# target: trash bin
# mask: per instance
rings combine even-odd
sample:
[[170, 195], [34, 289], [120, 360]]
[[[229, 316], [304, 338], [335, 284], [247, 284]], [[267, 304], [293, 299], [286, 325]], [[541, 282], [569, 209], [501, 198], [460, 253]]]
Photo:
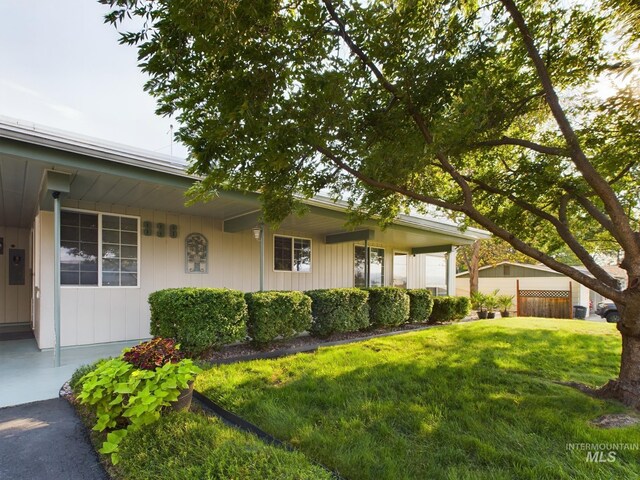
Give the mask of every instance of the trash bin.
[[574, 305], [573, 310], [573, 317], [576, 319], [584, 319], [586, 318], [587, 308], [583, 306], [579, 305]]

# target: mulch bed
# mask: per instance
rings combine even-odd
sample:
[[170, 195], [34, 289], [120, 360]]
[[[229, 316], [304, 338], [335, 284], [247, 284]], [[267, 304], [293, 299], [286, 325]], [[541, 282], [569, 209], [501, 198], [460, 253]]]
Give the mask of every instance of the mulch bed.
[[[258, 359], [275, 358], [301, 352], [311, 352], [320, 347], [326, 347], [404, 333], [412, 331], [418, 331], [453, 323], [453, 322], [431, 325], [423, 323], [413, 324], [406, 324], [394, 327], [379, 328], [362, 331], [333, 334], [326, 338], [319, 338], [308, 335], [304, 335], [287, 340], [277, 341], [265, 346], [260, 346], [250, 343], [237, 344], [223, 347], [219, 350], [204, 354], [201, 360], [208, 363], [217, 364], [225, 364]], [[458, 323], [472, 321], [476, 319], [468, 317]]]

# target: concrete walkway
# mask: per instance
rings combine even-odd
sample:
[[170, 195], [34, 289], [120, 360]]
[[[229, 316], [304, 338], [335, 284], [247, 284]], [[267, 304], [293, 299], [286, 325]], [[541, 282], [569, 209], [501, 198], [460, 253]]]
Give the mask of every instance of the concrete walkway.
[[52, 480], [56, 479], [73, 480], [105, 480], [109, 478], [98, 460], [80, 420], [66, 400], [59, 398], [0, 409], [0, 479]]

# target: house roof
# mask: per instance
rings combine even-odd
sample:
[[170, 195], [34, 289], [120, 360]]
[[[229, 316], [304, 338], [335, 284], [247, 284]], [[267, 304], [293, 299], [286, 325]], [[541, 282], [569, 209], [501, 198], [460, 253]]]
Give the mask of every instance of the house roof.
[[[17, 167], [20, 160], [27, 158], [43, 168], [53, 165], [76, 172], [74, 178], [85, 176], [83, 183], [90, 192], [92, 182], [97, 181], [86, 172], [96, 172], [103, 177], [110, 175], [134, 178], [138, 181], [165, 185], [170, 188], [183, 190], [199, 178], [187, 173], [186, 161], [174, 157], [103, 140], [92, 138], [6, 117], [0, 116], [0, 175], [4, 176], [8, 171]], [[462, 231], [456, 225], [444, 220], [411, 215], [399, 215], [393, 223], [400, 227], [439, 233], [446, 240], [453, 240], [457, 243], [469, 243], [477, 239], [487, 238], [491, 235], [483, 230], [471, 228]], [[243, 211], [235, 211], [231, 206], [227, 206], [226, 217], [243, 214], [256, 207], [258, 196], [253, 193], [221, 191], [220, 196], [226, 199], [228, 205], [237, 200], [246, 203]], [[348, 209], [347, 202], [334, 200], [323, 196], [302, 200], [310, 206], [324, 210], [345, 213]], [[20, 180], [15, 178], [12, 195], [17, 199], [15, 206], [20, 206], [28, 217], [36, 206], [28, 204], [28, 198], [24, 191], [16, 192]], [[158, 200], [177, 202], [178, 197], [156, 188], [155, 195]], [[37, 176], [37, 169], [33, 169], [31, 184], [42, 181]], [[149, 194], [139, 193], [137, 197], [144, 198], [153, 203]], [[201, 214], [203, 209], [190, 207], [192, 214]], [[18, 166], [28, 173], [31, 167], [26, 163]], [[2, 165], [3, 157], [8, 159], [9, 164]], [[5, 216], [10, 207], [4, 205]], [[129, 190], [133, 191], [136, 187], [131, 185]], [[29, 182], [25, 180], [23, 190]], [[4, 203], [8, 201], [4, 194]], [[148, 193], [151, 187], [147, 186]]]
[[[554, 276], [564, 275], [542, 264], [530, 264], [515, 262], [504, 261], [491, 265], [487, 265], [479, 268], [478, 270], [482, 271], [495, 268], [502, 265], [509, 265], [551, 274]], [[619, 279], [626, 279], [626, 272], [618, 266], [612, 265], [600, 266], [612, 276]], [[585, 266], [575, 266], [574, 268], [589, 276], [593, 276]], [[456, 274], [457, 277], [463, 277], [469, 275], [469, 270]]]
[[[542, 264], [528, 264], [515, 262], [503, 261], [495, 264], [489, 265], [484, 266], [479, 268], [478, 271], [483, 271], [488, 269], [492, 269], [502, 265], [508, 265], [520, 267], [539, 271], [551, 273], [558, 275], [558, 272]], [[455, 276], [460, 276], [469, 275], [469, 270], [460, 272]], [[580, 269], [579, 267], [576, 268]]]

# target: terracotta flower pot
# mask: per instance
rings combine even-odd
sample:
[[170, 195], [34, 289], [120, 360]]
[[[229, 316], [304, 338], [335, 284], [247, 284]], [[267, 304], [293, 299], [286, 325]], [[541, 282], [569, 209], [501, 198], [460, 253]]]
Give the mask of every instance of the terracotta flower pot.
[[188, 383], [188, 387], [180, 391], [178, 399], [170, 404], [170, 408], [175, 411], [184, 411], [189, 410], [192, 400], [194, 382], [193, 380]]

